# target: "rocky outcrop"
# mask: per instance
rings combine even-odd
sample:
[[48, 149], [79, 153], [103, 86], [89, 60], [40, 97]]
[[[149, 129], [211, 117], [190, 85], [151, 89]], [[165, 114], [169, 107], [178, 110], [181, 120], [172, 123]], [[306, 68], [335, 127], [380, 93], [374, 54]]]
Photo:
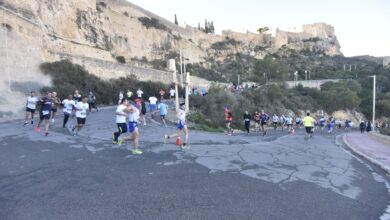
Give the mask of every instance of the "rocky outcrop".
[[[13, 82], [21, 83], [27, 80], [38, 89], [42, 86], [50, 84], [50, 80], [43, 77], [38, 67], [41, 62], [63, 59], [65, 55], [76, 63], [82, 64], [92, 73], [104, 78], [127, 75], [130, 67], [124, 68], [120, 65], [116, 68], [115, 56], [123, 56], [127, 60], [138, 59], [166, 61], [171, 55], [181, 49], [188, 62], [207, 64], [209, 58], [222, 61], [229, 56], [239, 53], [262, 59], [266, 54], [274, 52], [284, 45], [292, 49], [301, 50], [305, 49], [319, 51], [329, 55], [336, 55], [341, 54], [337, 39], [331, 26], [323, 24], [304, 25], [302, 33], [293, 33], [278, 31], [275, 37], [269, 34], [241, 33], [225, 31], [220, 35], [214, 35], [206, 34], [190, 26], [182, 28], [154, 14], [124, 0], [0, 0], [0, 18], [2, 42], [8, 41], [10, 46], [1, 45], [0, 56], [9, 58], [0, 60], [0, 66], [6, 66], [7, 70], [13, 77]], [[8, 90], [8, 79], [3, 73], [0, 84], [0, 102], [6, 104], [10, 102], [3, 92]], [[155, 80], [167, 82], [159, 77], [140, 75], [139, 80]], [[24, 99], [18, 105], [23, 106]], [[24, 68], [19, 67], [23, 64]]]

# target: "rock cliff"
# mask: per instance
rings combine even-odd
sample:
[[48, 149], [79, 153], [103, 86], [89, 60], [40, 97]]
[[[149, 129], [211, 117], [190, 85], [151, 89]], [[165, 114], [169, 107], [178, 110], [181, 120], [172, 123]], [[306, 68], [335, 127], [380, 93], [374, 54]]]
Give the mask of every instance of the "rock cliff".
[[[239, 53], [248, 55], [261, 60], [266, 54], [274, 52], [283, 46], [298, 50], [306, 49], [320, 52], [329, 55], [341, 55], [340, 48], [332, 26], [322, 23], [307, 25], [303, 25], [303, 32], [294, 33], [278, 30], [274, 38], [271, 34], [241, 33], [225, 31], [220, 35], [206, 34], [192, 27], [182, 28], [152, 13], [124, 0], [0, 0], [0, 21], [1, 27], [0, 40], [8, 44], [1, 44], [0, 53], [1, 57], [0, 64], [4, 68], [0, 80], [0, 93], [5, 94], [9, 89], [9, 82], [11, 82], [12, 100], [24, 97], [22, 93], [50, 84], [50, 80], [44, 79], [38, 68], [39, 64], [46, 61], [54, 61], [65, 58], [82, 65], [90, 72], [104, 78], [118, 77], [133, 73], [141, 80], [156, 80], [168, 83], [172, 80], [170, 75], [162, 71], [149, 71], [151, 61], [165, 61], [169, 58], [175, 58], [180, 47], [185, 57], [192, 63], [206, 63], [210, 56], [222, 61], [229, 55]], [[6, 105], [12, 101], [5, 95], [0, 95], [0, 112], [7, 111]], [[118, 64], [115, 57], [124, 56], [128, 64]], [[207, 83], [209, 82], [195, 77], [193, 83]], [[18, 107], [23, 106], [20, 102]]]

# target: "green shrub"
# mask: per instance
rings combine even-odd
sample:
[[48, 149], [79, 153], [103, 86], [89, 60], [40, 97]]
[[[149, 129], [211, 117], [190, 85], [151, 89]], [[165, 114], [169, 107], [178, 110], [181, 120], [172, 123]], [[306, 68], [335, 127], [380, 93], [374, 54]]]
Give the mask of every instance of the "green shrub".
[[92, 91], [96, 95], [98, 103], [108, 105], [117, 103], [118, 95], [120, 91], [132, 90], [134, 94], [139, 87], [144, 91], [144, 97], [154, 96], [158, 97], [159, 91], [162, 88], [168, 88], [168, 86], [162, 83], [137, 81], [135, 77], [133, 76], [122, 77], [117, 79], [111, 79], [107, 81], [103, 80], [96, 76], [88, 73], [82, 66], [73, 64], [67, 60], [50, 63], [43, 63], [40, 67], [42, 71], [45, 75], [49, 75], [52, 79], [52, 86], [43, 88], [42, 91], [56, 91], [60, 98], [65, 98], [70, 94], [74, 94], [74, 90], [79, 90], [82, 95], [88, 95], [89, 91]]
[[122, 64], [126, 63], [126, 61], [124, 57], [122, 56], [116, 56], [116, 60], [120, 63], [124, 63]]
[[165, 25], [160, 23], [158, 19], [145, 17], [138, 17], [138, 19], [143, 25], [144, 26], [148, 29], [153, 28], [162, 30], [167, 31], [169, 30]]

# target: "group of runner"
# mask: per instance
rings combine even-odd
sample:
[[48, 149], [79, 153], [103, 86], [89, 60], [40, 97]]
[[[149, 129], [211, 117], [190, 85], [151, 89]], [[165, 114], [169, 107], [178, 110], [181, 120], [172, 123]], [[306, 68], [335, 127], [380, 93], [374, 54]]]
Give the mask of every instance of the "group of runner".
[[[307, 134], [310, 138], [316, 127], [322, 130], [323, 132], [326, 127], [327, 131], [330, 135], [333, 131], [334, 127], [338, 125], [337, 121], [333, 116], [329, 117], [326, 121], [325, 116], [321, 116], [316, 120], [308, 113], [303, 119], [299, 116], [294, 117], [290, 115], [283, 115], [279, 116], [275, 114], [271, 117], [263, 110], [259, 112], [257, 111], [251, 114], [247, 111], [244, 112], [243, 118], [246, 132], [249, 134], [251, 121], [254, 121], [255, 125], [255, 132], [261, 132], [264, 137], [267, 133], [267, 126], [271, 124], [270, 121], [272, 121], [272, 125], [275, 131], [280, 127], [282, 131], [286, 128], [289, 134], [295, 134], [295, 128], [300, 128], [302, 125], [306, 128]], [[225, 116], [226, 134], [228, 135], [232, 135], [234, 130], [232, 127], [233, 115], [231, 111], [225, 106], [224, 112]], [[352, 124], [351, 120], [345, 120], [345, 130], [352, 128]]]
[[[95, 103], [96, 97], [90, 92], [90, 97], [86, 96], [81, 96], [77, 90], [76, 90], [74, 95], [70, 95], [62, 101], [57, 97], [57, 93], [49, 91], [44, 97], [38, 98], [35, 91], [31, 92], [30, 96], [27, 97], [26, 110], [24, 126], [31, 124], [32, 126], [34, 124], [34, 120], [35, 112], [40, 104], [39, 113], [39, 119], [37, 124], [35, 130], [38, 134], [41, 130], [41, 126], [43, 122], [45, 127], [44, 133], [47, 137], [49, 134], [50, 120], [54, 124], [57, 111], [59, 105], [63, 105], [63, 110], [64, 116], [63, 123], [62, 127], [65, 128], [70, 116], [74, 114], [76, 117], [77, 121], [76, 125], [72, 126], [72, 131], [74, 136], [77, 136], [79, 132], [85, 124], [86, 120], [87, 112], [92, 110], [88, 102], [92, 99]], [[98, 110], [96, 106], [94, 107]]]

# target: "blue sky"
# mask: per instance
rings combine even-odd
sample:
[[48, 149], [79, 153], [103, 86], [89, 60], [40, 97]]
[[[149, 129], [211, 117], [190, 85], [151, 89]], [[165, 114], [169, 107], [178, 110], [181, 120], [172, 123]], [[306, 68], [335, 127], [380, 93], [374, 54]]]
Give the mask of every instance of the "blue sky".
[[267, 0], [163, 0], [129, 0], [129, 1], [173, 22], [174, 14], [177, 14], [179, 22], [188, 24], [192, 26], [197, 26], [198, 22], [204, 23], [205, 18], [214, 22], [217, 32], [229, 29], [243, 32], [247, 30], [254, 32], [257, 28], [264, 26], [275, 28], [285, 29], [295, 27], [300, 27], [304, 24], [323, 22], [330, 24], [335, 27], [335, 31], [342, 48], [341, 49], [345, 56], [365, 55], [382, 56], [390, 56], [390, 0], [338, 0], [321, 0], [297, 0], [293, 1]]

